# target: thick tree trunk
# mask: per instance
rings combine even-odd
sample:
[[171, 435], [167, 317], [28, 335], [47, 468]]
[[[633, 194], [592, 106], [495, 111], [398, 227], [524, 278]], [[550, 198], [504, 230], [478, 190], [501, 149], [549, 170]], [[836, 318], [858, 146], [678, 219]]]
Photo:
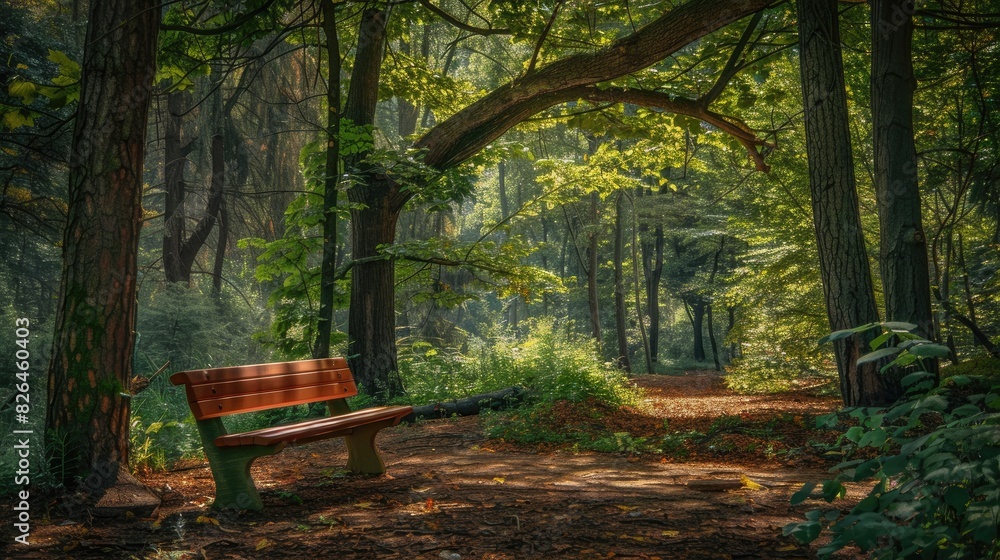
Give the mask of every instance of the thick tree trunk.
[[624, 207], [623, 201], [624, 197], [622, 192], [618, 192], [615, 208], [614, 245], [614, 283], [615, 319], [618, 349], [616, 360], [620, 368], [627, 372], [631, 372], [632, 368], [628, 346], [624, 285], [623, 262], [623, 234], [622, 215]]
[[888, 320], [909, 322], [918, 325], [918, 334], [932, 341], [936, 335], [933, 326], [926, 237], [923, 231], [912, 120], [913, 95], [916, 84], [912, 68], [911, 51], [913, 2], [905, 0], [874, 0], [872, 7], [872, 63], [871, 92], [874, 156], [874, 174], [880, 224], [880, 266]]
[[[381, 401], [402, 394], [403, 388], [398, 373], [395, 334], [395, 272], [393, 259], [383, 256], [380, 246], [394, 243], [396, 225], [403, 202], [396, 183], [364, 162], [364, 153], [344, 161], [347, 171], [356, 175], [362, 184], [348, 190], [348, 196], [353, 205], [351, 212], [352, 256], [356, 264], [352, 269], [351, 298], [349, 313], [349, 355], [353, 372], [366, 393]], [[362, 16], [357, 50], [344, 115], [356, 125], [363, 126], [374, 124], [381, 61], [385, 38], [386, 12], [369, 8]]]
[[382, 254], [378, 246], [392, 244], [395, 239], [395, 226], [398, 215], [385, 201], [392, 186], [383, 181], [370, 180], [363, 189], [355, 188], [349, 191], [351, 202], [365, 206], [351, 210], [352, 221], [353, 257], [357, 263], [352, 269], [352, 286], [348, 328], [350, 337], [348, 353], [351, 357], [351, 366], [357, 381], [368, 395], [383, 400], [402, 394], [403, 388], [398, 373], [395, 333], [395, 276], [394, 261], [389, 258], [379, 258]]
[[129, 475], [129, 391], [132, 368], [138, 245], [142, 217], [141, 194], [147, 111], [155, 72], [160, 4], [149, 0], [108, 0], [92, 2], [82, 69], [81, 95], [75, 123], [69, 177], [67, 228], [64, 235], [62, 283], [48, 381], [46, 429], [52, 454], [50, 472], [57, 481], [71, 487], [81, 478], [91, 493], [110, 487]]
[[[860, 220], [850, 139], [836, 0], [824, 0], [813, 2], [799, 2], [800, 65], [805, 113], [805, 124], [812, 204], [826, 308], [832, 330], [847, 329], [879, 320]], [[857, 365], [857, 359], [869, 350], [868, 343], [874, 335], [868, 333], [833, 342], [842, 398], [847, 406], [870, 405], [889, 402], [895, 399], [895, 389], [884, 385], [876, 363]]]
[[335, 281], [337, 262], [338, 238], [338, 187], [340, 172], [340, 111], [341, 105], [340, 84], [341, 64], [339, 42], [336, 23], [336, 7], [333, 2], [322, 2], [323, 26], [326, 39], [326, 53], [328, 66], [327, 97], [328, 115], [326, 124], [328, 129], [324, 191], [323, 251], [322, 255], [320, 289], [320, 302], [316, 340], [313, 346], [312, 358], [330, 358], [330, 344], [334, 320]]

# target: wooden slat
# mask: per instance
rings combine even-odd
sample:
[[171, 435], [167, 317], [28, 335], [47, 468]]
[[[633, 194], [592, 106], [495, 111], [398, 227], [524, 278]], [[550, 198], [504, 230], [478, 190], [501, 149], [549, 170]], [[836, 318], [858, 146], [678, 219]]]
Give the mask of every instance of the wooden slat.
[[200, 420], [253, 411], [350, 397], [358, 394], [354, 382], [334, 382], [310, 386], [226, 397], [216, 399], [192, 400], [191, 387], [189, 387], [189, 404], [196, 419]]
[[248, 432], [221, 436], [215, 439], [214, 444], [220, 447], [250, 445], [273, 445], [279, 443], [292, 443], [300, 441], [321, 439], [349, 435], [355, 427], [385, 420], [394, 420], [392, 425], [397, 424], [400, 419], [413, 411], [411, 406], [390, 406], [366, 409], [338, 416], [328, 417], [285, 426], [279, 426]]
[[215, 399], [224, 397], [313, 386], [331, 382], [342, 383], [351, 383], [353, 378], [349, 368], [300, 373], [293, 373], [241, 380], [205, 383], [191, 386], [191, 393], [195, 402], [205, 399]]
[[242, 366], [217, 368], [184, 371], [173, 374], [170, 379], [174, 385], [197, 385], [205, 383], [244, 380], [290, 373], [301, 373], [348, 368], [346, 359], [341, 357], [323, 359], [268, 363]]

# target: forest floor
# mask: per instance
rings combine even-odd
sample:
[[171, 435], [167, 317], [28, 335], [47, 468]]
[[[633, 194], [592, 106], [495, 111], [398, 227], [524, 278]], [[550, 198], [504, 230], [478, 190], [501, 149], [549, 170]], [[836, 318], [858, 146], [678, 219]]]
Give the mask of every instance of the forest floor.
[[[214, 488], [207, 464], [192, 464], [139, 477], [164, 497], [153, 519], [68, 521], [54, 516], [32, 525], [30, 547], [19, 545], [0, 556], [8, 558], [95, 558], [188, 559], [287, 558], [484, 559], [551, 558], [814, 559], [816, 551], [782, 535], [782, 526], [799, 520], [812, 505], [789, 506], [789, 498], [805, 481], [822, 480], [833, 461], [814, 443], [834, 440], [837, 434], [813, 429], [813, 417], [837, 409], [838, 400], [805, 390], [775, 395], [748, 396], [731, 393], [716, 372], [697, 371], [677, 376], [638, 376], [635, 382], [645, 390], [645, 405], [600, 419], [604, 429], [634, 433], [687, 433], [669, 453], [599, 453], [549, 445], [522, 446], [484, 437], [477, 417], [428, 421], [384, 431], [378, 438], [389, 473], [379, 477], [349, 476], [340, 468], [347, 458], [342, 439], [314, 443], [257, 460], [253, 473], [266, 505], [262, 512], [235, 514], [209, 510]], [[557, 422], [584, 423], [594, 418], [573, 407], [552, 410]], [[845, 503], [857, 501], [861, 488], [852, 488]]]

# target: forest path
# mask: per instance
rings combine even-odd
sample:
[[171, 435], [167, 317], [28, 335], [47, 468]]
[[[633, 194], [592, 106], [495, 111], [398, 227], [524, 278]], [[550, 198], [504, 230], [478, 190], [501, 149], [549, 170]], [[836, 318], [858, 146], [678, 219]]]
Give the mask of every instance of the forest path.
[[[815, 451], [795, 452], [797, 442], [807, 442], [820, 433], [806, 428], [812, 416], [836, 409], [837, 400], [799, 392], [757, 397], [731, 394], [716, 372], [691, 372], [682, 376], [639, 376], [635, 382], [646, 390], [647, 405], [618, 419], [622, 424], [661, 426], [704, 434], [685, 444], [686, 456], [609, 454], [513, 445], [484, 438], [477, 417], [430, 421], [385, 431], [378, 439], [390, 474], [379, 477], [346, 476], [339, 467], [345, 462], [342, 440], [316, 443], [259, 459], [253, 471], [265, 503], [264, 512], [235, 515], [209, 511], [213, 487], [209, 470], [203, 465], [140, 477], [165, 495], [156, 519], [64, 524], [59, 518], [33, 527], [31, 548], [15, 550], [17, 558], [141, 558], [145, 559], [286, 558], [485, 559], [552, 558], [802, 559], [815, 557], [814, 551], [780, 535], [782, 527], [812, 507], [789, 507], [789, 498], [804, 481], [823, 479], [826, 467]], [[780, 449], [762, 447], [766, 430]], [[738, 483], [745, 478], [764, 487], [755, 491]], [[739, 487], [700, 492], [716, 483]]]

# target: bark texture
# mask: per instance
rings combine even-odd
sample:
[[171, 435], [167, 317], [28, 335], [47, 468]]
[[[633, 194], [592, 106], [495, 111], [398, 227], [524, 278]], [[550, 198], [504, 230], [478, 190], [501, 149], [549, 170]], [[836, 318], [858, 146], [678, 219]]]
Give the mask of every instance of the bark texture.
[[60, 482], [72, 487], [75, 480], [86, 478], [87, 490], [95, 491], [114, 484], [128, 471], [130, 402], [127, 396], [132, 370], [138, 242], [142, 219], [141, 198], [146, 119], [155, 67], [160, 4], [150, 0], [95, 0], [91, 5], [82, 72], [81, 95], [74, 128], [69, 177], [67, 228], [64, 235], [62, 282], [48, 380], [47, 436], [54, 453], [51, 472]]
[[[352, 287], [349, 314], [349, 354], [353, 372], [366, 393], [380, 399], [387, 399], [402, 393], [403, 389], [398, 373], [395, 333], [395, 270], [392, 258], [380, 258], [380, 246], [395, 242], [396, 225], [403, 202], [399, 200], [399, 186], [390, 178], [364, 161], [365, 153], [345, 160], [345, 168], [361, 180], [363, 184], [348, 191], [349, 200], [353, 203], [351, 225], [353, 258], [357, 263], [352, 270]], [[362, 16], [358, 47], [343, 117], [360, 126], [374, 125], [381, 60], [385, 39], [386, 12], [369, 8]]]
[[615, 320], [618, 350], [618, 356], [616, 360], [620, 368], [627, 372], [631, 372], [632, 368], [628, 344], [624, 285], [623, 254], [623, 230], [622, 215], [624, 211], [624, 193], [619, 192], [616, 198], [614, 236], [614, 278]]
[[[859, 213], [848, 119], [836, 0], [823, 0], [812, 2], [799, 2], [800, 63], [811, 198], [825, 300], [831, 330], [847, 329], [879, 320]], [[876, 363], [856, 365], [859, 356], [867, 352], [870, 333], [833, 342], [842, 398], [847, 406], [878, 404], [888, 398]]]
[[340, 172], [340, 114], [341, 102], [340, 87], [341, 61], [340, 57], [339, 38], [336, 25], [336, 8], [332, 2], [323, 2], [322, 6], [323, 28], [326, 40], [327, 70], [328, 74], [327, 89], [327, 105], [328, 109], [327, 128], [328, 132], [325, 164], [323, 242], [321, 273], [320, 304], [316, 340], [313, 347], [312, 358], [330, 358], [330, 344], [334, 320], [335, 281], [336, 274], [338, 239], [338, 187]]
[[912, 67], [911, 54], [913, 2], [903, 0], [877, 0], [872, 3], [872, 63], [871, 94], [874, 153], [874, 174], [880, 224], [880, 266], [888, 320], [909, 322], [918, 325], [920, 335], [932, 341], [935, 337], [931, 301], [926, 238], [922, 223], [912, 119], [913, 95], [916, 84]]

